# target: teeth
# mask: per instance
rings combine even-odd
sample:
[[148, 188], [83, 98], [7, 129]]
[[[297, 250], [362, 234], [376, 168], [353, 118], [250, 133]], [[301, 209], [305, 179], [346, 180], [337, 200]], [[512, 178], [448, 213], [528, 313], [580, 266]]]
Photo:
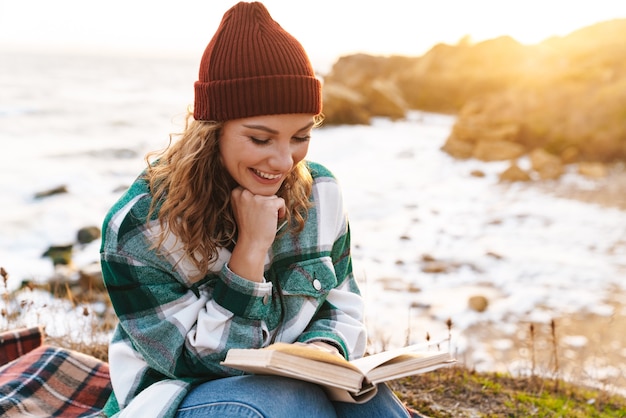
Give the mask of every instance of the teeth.
[[279, 174], [272, 175], [272, 174], [262, 172], [258, 170], [254, 169], [252, 170], [259, 176], [266, 179], [271, 180], [281, 177], [281, 175]]

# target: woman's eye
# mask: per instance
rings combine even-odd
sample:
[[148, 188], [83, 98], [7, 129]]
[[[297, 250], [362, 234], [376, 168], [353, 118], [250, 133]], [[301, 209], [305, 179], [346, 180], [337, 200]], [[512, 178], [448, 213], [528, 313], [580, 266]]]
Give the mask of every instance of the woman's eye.
[[310, 140], [310, 136], [306, 135], [308, 136], [300, 137], [293, 137], [294, 140], [298, 142], [306, 142]]
[[264, 145], [268, 143], [269, 141], [269, 139], [261, 139], [253, 137], [250, 137], [250, 140], [255, 144], [260, 145]]

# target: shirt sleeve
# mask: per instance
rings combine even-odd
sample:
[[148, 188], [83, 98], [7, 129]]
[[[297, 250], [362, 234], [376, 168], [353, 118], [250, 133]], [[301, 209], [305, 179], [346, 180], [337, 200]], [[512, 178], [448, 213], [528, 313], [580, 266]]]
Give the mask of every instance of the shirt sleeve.
[[122, 208], [105, 222], [101, 258], [103, 278], [119, 321], [115, 339], [129, 347], [141, 361], [137, 362], [150, 369], [155, 381], [165, 378], [198, 377], [209, 378], [229, 375], [236, 372], [219, 365], [229, 348], [236, 347], [261, 347], [269, 334], [265, 319], [271, 309], [272, 283], [250, 282], [234, 274], [224, 262], [195, 283], [189, 282], [189, 263], [176, 262], [177, 258], [170, 253], [163, 255], [152, 249], [152, 234], [140, 217], [132, 215], [132, 200], [126, 208]]

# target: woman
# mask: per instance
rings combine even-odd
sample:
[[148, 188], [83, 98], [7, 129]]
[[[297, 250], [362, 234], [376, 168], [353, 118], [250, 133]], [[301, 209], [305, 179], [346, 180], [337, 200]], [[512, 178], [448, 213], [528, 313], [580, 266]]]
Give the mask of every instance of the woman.
[[260, 348], [276, 341], [307, 344], [351, 359], [364, 355], [366, 341], [362, 301], [351, 267], [349, 231], [338, 185], [330, 172], [320, 165], [305, 161], [311, 133], [321, 115], [321, 86], [301, 45], [275, 22], [261, 3], [240, 3], [227, 11], [202, 57], [195, 93], [193, 114], [180, 138], [154, 160], [108, 213], [104, 222], [101, 261], [104, 279], [119, 321], [108, 352], [114, 392], [104, 413], [124, 417], [242, 417], [284, 417], [298, 415], [317, 417], [408, 417], [408, 412], [386, 386], [381, 386], [376, 397], [363, 405], [330, 401], [319, 386], [286, 378], [246, 375], [220, 365], [229, 348]]

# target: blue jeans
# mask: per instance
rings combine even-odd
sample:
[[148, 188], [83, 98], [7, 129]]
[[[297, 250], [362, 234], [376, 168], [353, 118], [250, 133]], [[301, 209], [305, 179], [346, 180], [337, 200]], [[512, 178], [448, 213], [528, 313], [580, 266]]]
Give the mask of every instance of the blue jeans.
[[176, 417], [182, 418], [218, 417], [223, 418], [303, 418], [307, 417], [322, 418], [369, 418], [408, 418], [409, 414], [400, 401], [386, 385], [380, 383], [376, 396], [364, 404], [356, 404], [331, 401], [318, 385], [298, 380], [275, 376], [245, 375], [214, 380], [202, 384], [192, 389], [180, 405]]

